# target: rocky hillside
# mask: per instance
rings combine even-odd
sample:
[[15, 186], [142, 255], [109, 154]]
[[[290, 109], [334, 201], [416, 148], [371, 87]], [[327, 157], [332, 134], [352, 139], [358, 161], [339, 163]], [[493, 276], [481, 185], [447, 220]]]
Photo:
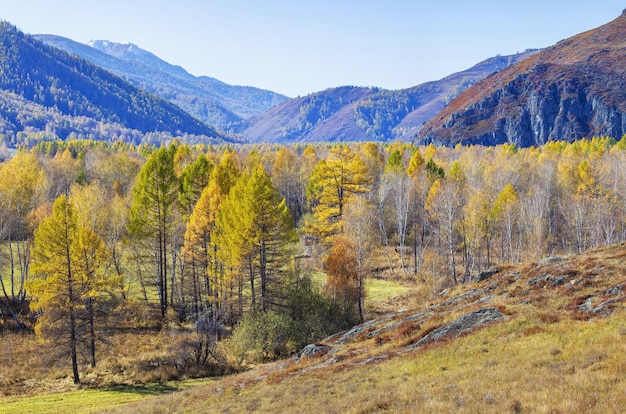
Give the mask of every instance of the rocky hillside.
[[190, 134], [211, 139], [222, 139], [223, 135], [188, 114], [173, 104], [137, 88], [87, 61], [45, 44], [21, 32], [7, 22], [0, 22], [0, 133], [6, 136], [12, 145], [24, 144], [18, 138], [19, 133], [38, 134], [43, 138], [54, 139], [64, 139], [70, 136], [97, 139], [119, 139], [123, 136], [158, 132], [176, 135]]
[[610, 136], [620, 139], [626, 130], [626, 11], [623, 15], [607, 24], [564, 40], [527, 59], [488, 77], [462, 94], [425, 125], [416, 138], [417, 142], [450, 145], [458, 143], [491, 145], [508, 142], [523, 146], [539, 145], [552, 140], [565, 140], [570, 141], [593, 136]]
[[83, 44], [63, 37], [51, 35], [35, 35], [34, 37], [52, 46], [59, 48], [88, 60], [96, 65], [121, 77], [136, 86], [170, 101], [202, 121], [219, 129], [228, 129], [231, 124], [251, 116], [259, 114], [287, 100], [285, 96], [269, 91], [247, 86], [233, 86], [207, 76], [196, 77], [180, 67], [168, 63], [151, 53], [131, 43], [117, 43], [104, 40], [96, 40]]
[[306, 347], [291, 359], [271, 364], [194, 389], [120, 408], [111, 412], [319, 412], [319, 406], [326, 412], [490, 412], [619, 412], [626, 402], [626, 366], [623, 317], [626, 298], [626, 245], [620, 244], [566, 257], [550, 257], [534, 263], [496, 268], [480, 274], [473, 283], [440, 292], [429, 302], [415, 300], [416, 309], [386, 315]]
[[490, 74], [532, 55], [537, 51], [528, 51], [523, 53], [509, 56], [499, 56], [488, 59], [467, 70], [453, 74], [438, 81], [430, 82], [402, 90], [389, 90], [348, 86], [328, 89], [317, 93], [292, 99], [261, 114], [247, 119], [236, 126], [234, 130], [253, 142], [301, 142], [334, 141], [388, 141], [398, 139], [412, 139], [426, 121], [436, 114], [451, 100], [464, 90]]

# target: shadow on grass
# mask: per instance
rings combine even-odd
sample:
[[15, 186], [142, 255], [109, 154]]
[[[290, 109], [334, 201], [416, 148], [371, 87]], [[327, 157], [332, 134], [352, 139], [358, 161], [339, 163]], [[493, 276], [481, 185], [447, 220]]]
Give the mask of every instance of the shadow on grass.
[[161, 384], [157, 384], [129, 385], [117, 385], [101, 388], [101, 391], [107, 392], [124, 393], [135, 394], [145, 396], [156, 396], [180, 390], [180, 388], [175, 385]]

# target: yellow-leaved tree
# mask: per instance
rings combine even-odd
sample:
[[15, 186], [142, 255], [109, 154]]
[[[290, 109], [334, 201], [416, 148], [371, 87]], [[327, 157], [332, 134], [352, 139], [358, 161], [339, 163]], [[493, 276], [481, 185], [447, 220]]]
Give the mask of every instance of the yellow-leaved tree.
[[307, 191], [310, 198], [314, 199], [317, 204], [313, 207], [314, 221], [309, 224], [307, 231], [317, 236], [323, 241], [329, 241], [330, 237], [341, 232], [341, 220], [344, 205], [349, 198], [357, 194], [368, 193], [371, 189], [372, 179], [368, 171], [367, 166], [361, 157], [350, 149], [346, 144], [332, 147], [327, 158], [319, 162], [313, 171]]
[[54, 203], [51, 216], [44, 219], [35, 232], [31, 268], [32, 277], [27, 285], [27, 290], [32, 298], [31, 308], [40, 313], [36, 325], [36, 332], [44, 341], [48, 342], [51, 357], [62, 358], [69, 356], [72, 366], [74, 384], [80, 383], [78, 367], [78, 358], [81, 347], [86, 347], [91, 359], [91, 365], [95, 366], [95, 348], [96, 336], [94, 307], [100, 293], [106, 288], [107, 280], [105, 269], [109, 253], [100, 237], [91, 229], [80, 225], [75, 206], [66, 196], [62, 195]]

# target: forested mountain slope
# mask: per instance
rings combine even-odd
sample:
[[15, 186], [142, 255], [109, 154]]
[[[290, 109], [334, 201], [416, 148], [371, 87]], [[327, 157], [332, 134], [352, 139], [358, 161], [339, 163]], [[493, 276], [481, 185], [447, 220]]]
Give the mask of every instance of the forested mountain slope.
[[10, 144], [18, 144], [17, 133], [40, 133], [49, 137], [64, 139], [73, 133], [77, 137], [90, 137], [99, 139], [114, 138], [109, 134], [98, 130], [115, 128], [118, 135], [134, 134], [163, 133], [174, 135], [190, 134], [210, 138], [223, 138], [220, 133], [191, 116], [173, 104], [137, 88], [87, 61], [45, 44], [22, 32], [7, 22], [0, 22], [0, 88], [2, 92], [2, 105], [0, 105], [1, 133], [7, 136]]
[[586, 137], [605, 135], [619, 139], [626, 131], [626, 43], [626, 13], [607, 24], [561, 41], [529, 58], [491, 76], [466, 91], [447, 106], [420, 131], [416, 139], [418, 143], [430, 143], [453, 145], [457, 143], [494, 145], [498, 143], [511, 142], [521, 146], [539, 145], [552, 140], [574, 140]]
[[170, 101], [202, 121], [219, 129], [228, 129], [231, 124], [251, 116], [259, 114], [287, 100], [285, 96], [269, 91], [247, 86], [233, 86], [207, 76], [195, 77], [181, 67], [169, 64], [151, 53], [131, 43], [116, 43], [103, 40], [97, 40], [84, 44], [55, 35], [34, 35], [45, 43], [81, 57], [121, 77], [136, 86]]
[[411, 139], [428, 119], [435, 115], [448, 102], [468, 87], [492, 73], [530, 56], [537, 51], [528, 51], [523, 53], [509, 56], [499, 56], [488, 59], [467, 70], [453, 74], [437, 81], [429, 82], [406, 89], [392, 90], [347, 86], [329, 89], [302, 97], [294, 98], [259, 115], [247, 119], [235, 127], [235, 131], [243, 135], [253, 142], [305, 142], [328, 141], [388, 141], [398, 139]]

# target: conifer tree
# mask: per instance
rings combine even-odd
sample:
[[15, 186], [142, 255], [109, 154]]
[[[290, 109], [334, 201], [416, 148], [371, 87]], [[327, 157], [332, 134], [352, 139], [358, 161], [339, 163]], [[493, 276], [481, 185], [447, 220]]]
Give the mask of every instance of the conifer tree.
[[332, 148], [327, 159], [319, 162], [312, 174], [307, 191], [310, 197], [316, 200], [317, 204], [313, 209], [315, 220], [309, 227], [308, 231], [319, 236], [323, 240], [328, 241], [332, 235], [341, 233], [341, 219], [343, 212], [343, 207], [347, 200], [354, 195], [366, 193], [371, 190], [372, 179], [369, 174], [365, 162], [346, 145], [340, 145]]
[[174, 169], [174, 158], [177, 148], [173, 145], [168, 148], [162, 147], [151, 155], [140, 172], [133, 190], [133, 200], [130, 215], [130, 231], [138, 242], [145, 242], [150, 252], [154, 266], [154, 278], [159, 298], [161, 313], [164, 318], [169, 305], [168, 294], [168, 279], [171, 275], [172, 255], [169, 251], [171, 247], [176, 218], [175, 211], [177, 204], [179, 189], [179, 182]]
[[[243, 274], [247, 274], [250, 289], [251, 307], [255, 308], [260, 305], [260, 310], [267, 311], [272, 303], [272, 284], [276, 282], [280, 274], [289, 262], [290, 258], [288, 246], [296, 239], [291, 216], [284, 200], [260, 164], [253, 168], [251, 175], [243, 174], [232, 189], [221, 207], [217, 217], [218, 233], [218, 243], [224, 258], [238, 275], [238, 283], [242, 288]], [[239, 291], [239, 313], [243, 311], [243, 302]]]
[[31, 270], [33, 277], [29, 282], [27, 287], [32, 297], [31, 308], [42, 311], [36, 326], [36, 332], [43, 338], [50, 341], [60, 356], [69, 356], [71, 361], [74, 383], [80, 383], [78, 367], [78, 356], [81, 345], [87, 343], [92, 363], [95, 367], [95, 326], [93, 308], [98, 293], [106, 287], [106, 280], [102, 269], [109, 255], [103, 242], [95, 232], [80, 225], [74, 205], [64, 196], [60, 196], [53, 205], [52, 215], [45, 219], [35, 232]]

